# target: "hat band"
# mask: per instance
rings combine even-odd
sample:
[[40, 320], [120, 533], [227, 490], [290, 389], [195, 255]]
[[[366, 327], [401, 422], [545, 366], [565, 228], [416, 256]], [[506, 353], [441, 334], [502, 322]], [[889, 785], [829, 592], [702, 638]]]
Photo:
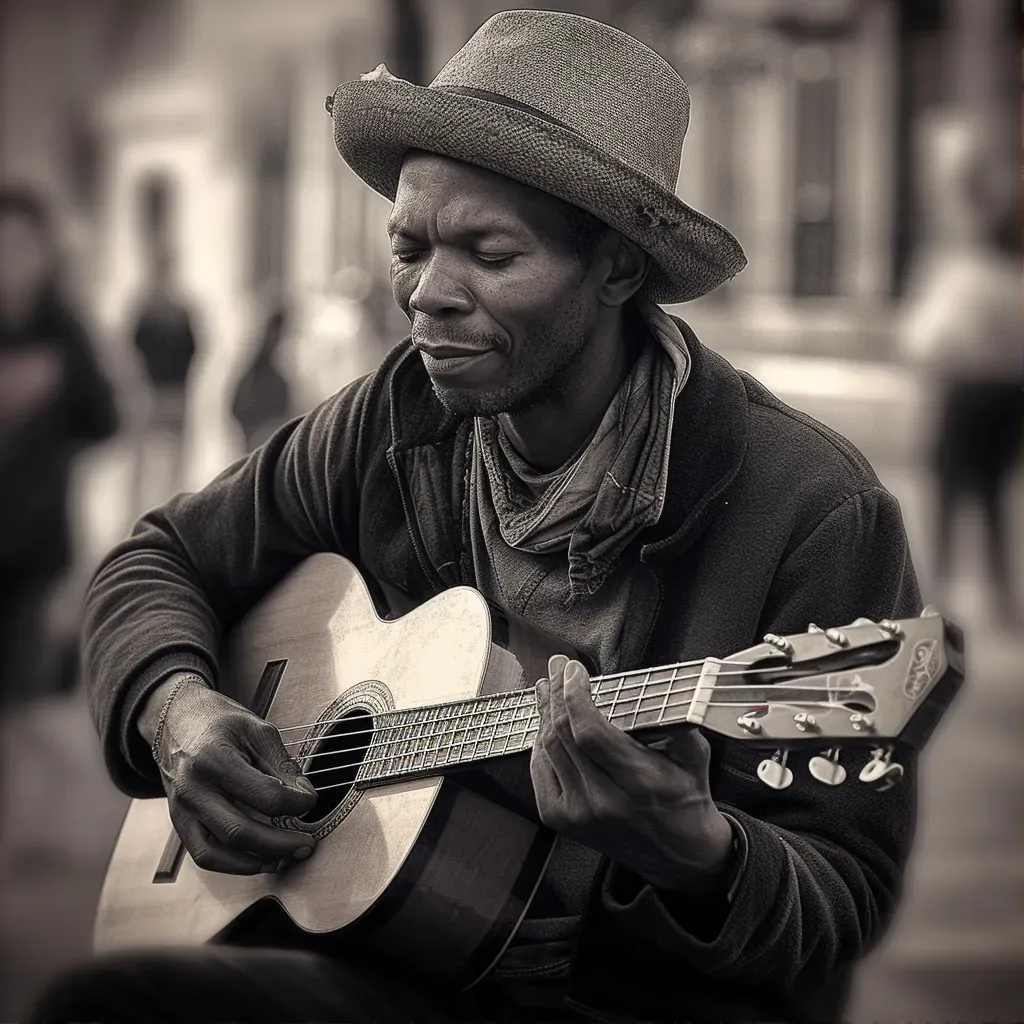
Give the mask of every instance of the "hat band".
[[433, 91], [441, 91], [471, 96], [525, 112], [578, 135], [580, 133], [563, 122], [534, 107], [498, 93], [472, 87], [458, 86], [440, 86], [432, 85], [428, 87]]

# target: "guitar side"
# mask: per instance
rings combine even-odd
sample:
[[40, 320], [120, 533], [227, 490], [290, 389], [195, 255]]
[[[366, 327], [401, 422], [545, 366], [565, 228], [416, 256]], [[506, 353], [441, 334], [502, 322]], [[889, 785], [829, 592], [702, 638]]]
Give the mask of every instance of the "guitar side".
[[[98, 951], [223, 940], [232, 923], [262, 901], [275, 901], [298, 928], [315, 936], [332, 935], [453, 984], [470, 984], [485, 973], [511, 938], [538, 884], [551, 849], [552, 837], [544, 828], [455, 783], [437, 777], [349, 792], [302, 820], [287, 823], [317, 836], [315, 856], [272, 875], [238, 876], [202, 871], [181, 848], [170, 826], [166, 800], [132, 801], [107, 873], [94, 929]], [[263, 715], [288, 736], [302, 736], [310, 723], [448, 702], [526, 684], [527, 675], [553, 651], [546, 635], [522, 625], [492, 620], [486, 601], [469, 587], [452, 589], [391, 623], [378, 618], [359, 571], [339, 555], [318, 555], [306, 561], [248, 615], [232, 635], [222, 683], [224, 691]]]

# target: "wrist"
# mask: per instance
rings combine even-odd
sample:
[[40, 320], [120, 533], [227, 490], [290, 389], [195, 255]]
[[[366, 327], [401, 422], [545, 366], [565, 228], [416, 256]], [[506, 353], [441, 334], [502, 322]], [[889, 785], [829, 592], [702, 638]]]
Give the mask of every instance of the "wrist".
[[694, 896], [713, 896], [729, 877], [735, 864], [736, 853], [733, 829], [729, 821], [716, 809], [699, 843], [691, 845], [683, 863], [676, 865], [672, 872], [662, 877], [648, 878], [649, 883], [660, 890]]
[[157, 734], [166, 705], [181, 687], [190, 685], [207, 686], [204, 680], [193, 671], [175, 671], [165, 678], [154, 688], [146, 699], [136, 721], [136, 729], [151, 749], [157, 738]]

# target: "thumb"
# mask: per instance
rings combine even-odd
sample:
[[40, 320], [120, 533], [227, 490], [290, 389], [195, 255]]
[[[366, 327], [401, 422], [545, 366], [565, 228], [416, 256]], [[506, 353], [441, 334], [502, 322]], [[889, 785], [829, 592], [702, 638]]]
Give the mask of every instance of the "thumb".
[[691, 770], [709, 759], [710, 748], [706, 740], [701, 734], [696, 726], [681, 726], [668, 731], [657, 731], [645, 735], [642, 740], [645, 746], [664, 755], [681, 767]]

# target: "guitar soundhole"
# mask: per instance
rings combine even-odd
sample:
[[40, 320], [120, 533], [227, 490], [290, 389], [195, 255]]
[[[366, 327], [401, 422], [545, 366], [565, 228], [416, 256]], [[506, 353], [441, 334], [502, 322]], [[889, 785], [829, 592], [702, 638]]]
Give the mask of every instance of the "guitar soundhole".
[[311, 822], [320, 821], [333, 811], [347, 796], [372, 739], [373, 729], [373, 717], [367, 710], [357, 709], [347, 713], [319, 740], [303, 765], [303, 770], [309, 780], [318, 791], [316, 803], [300, 820]]

